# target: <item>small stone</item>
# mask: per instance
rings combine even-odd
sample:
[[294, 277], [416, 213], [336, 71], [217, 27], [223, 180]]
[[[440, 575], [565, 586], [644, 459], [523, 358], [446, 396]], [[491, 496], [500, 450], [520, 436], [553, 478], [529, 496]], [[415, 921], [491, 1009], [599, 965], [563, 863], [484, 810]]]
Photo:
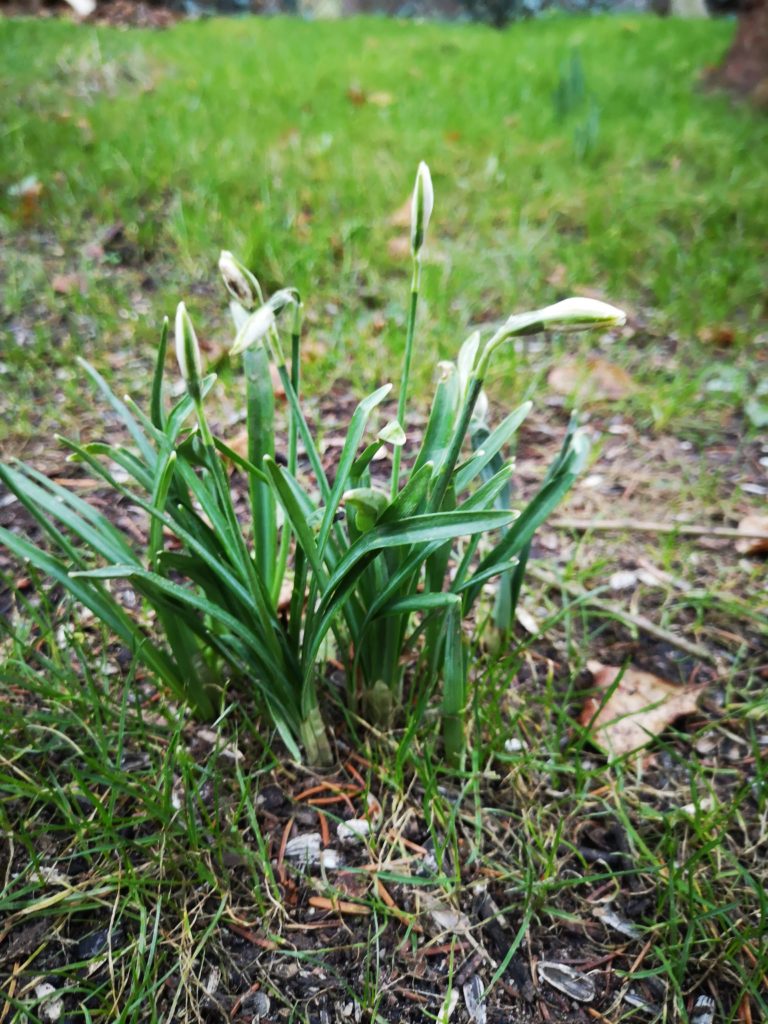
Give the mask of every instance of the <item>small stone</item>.
[[301, 864], [309, 865], [318, 863], [322, 847], [322, 838], [319, 832], [300, 834], [288, 841], [285, 848], [285, 856], [289, 859], [296, 861]]
[[615, 591], [620, 591], [634, 589], [638, 581], [637, 575], [634, 571], [628, 570], [619, 570], [611, 575], [609, 582], [611, 589]]
[[261, 990], [253, 993], [253, 995], [250, 1000], [249, 1010], [253, 1013], [252, 1021], [255, 1022], [268, 1015], [271, 1007], [271, 1002], [267, 994]]
[[349, 845], [361, 842], [370, 834], [371, 828], [371, 823], [365, 819], [351, 819], [345, 822], [340, 822], [337, 828], [337, 834], [340, 841], [345, 844]]
[[40, 1015], [44, 1020], [52, 1022], [58, 1021], [61, 1016], [63, 1009], [63, 1000], [55, 995], [57, 991], [54, 986], [49, 983], [40, 983], [35, 988], [35, 996], [40, 1002]]

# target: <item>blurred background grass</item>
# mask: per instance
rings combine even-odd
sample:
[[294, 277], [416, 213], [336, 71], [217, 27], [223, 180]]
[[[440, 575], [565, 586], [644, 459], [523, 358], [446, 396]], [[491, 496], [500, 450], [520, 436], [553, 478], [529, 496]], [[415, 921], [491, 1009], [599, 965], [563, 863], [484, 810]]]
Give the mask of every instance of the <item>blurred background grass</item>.
[[[186, 297], [215, 363], [228, 340], [222, 293], [214, 269], [223, 246], [243, 255], [268, 288], [296, 284], [307, 299], [310, 334], [315, 342], [309, 386], [323, 387], [332, 377], [352, 378], [354, 391], [398, 375], [409, 262], [391, 218], [408, 197], [415, 168], [421, 158], [431, 163], [437, 198], [426, 271], [416, 371], [425, 385], [436, 357], [453, 356], [469, 326], [586, 289], [630, 308], [638, 331], [611, 354], [641, 382], [633, 407], [645, 426], [664, 426], [722, 402], [740, 408], [754, 388], [754, 339], [765, 326], [765, 247], [768, 238], [768, 120], [727, 98], [696, 89], [701, 70], [718, 62], [733, 32], [729, 22], [560, 16], [516, 24], [501, 33], [479, 25], [414, 24], [370, 18], [311, 24], [286, 18], [211, 20], [176, 25], [171, 31], [122, 31], [50, 21], [0, 21], [1, 69], [0, 224], [6, 441], [59, 422], [62, 409], [76, 409], [78, 385], [71, 356], [81, 350], [107, 371], [129, 360], [128, 378], [145, 378], [161, 317]], [[516, 390], [530, 389], [563, 350], [556, 344], [534, 367], [519, 360]], [[706, 380], [732, 362], [735, 382], [716, 397], [706, 391]], [[31, 201], [17, 194], [24, 179], [34, 179]], [[726, 339], [728, 352], [713, 348], [711, 338]], [[55, 398], [59, 420], [45, 413]]]

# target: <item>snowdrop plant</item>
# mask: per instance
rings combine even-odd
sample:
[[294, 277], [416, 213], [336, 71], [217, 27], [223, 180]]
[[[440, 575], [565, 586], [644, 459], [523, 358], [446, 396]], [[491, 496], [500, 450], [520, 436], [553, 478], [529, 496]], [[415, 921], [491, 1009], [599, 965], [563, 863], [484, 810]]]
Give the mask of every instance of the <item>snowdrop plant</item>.
[[[143, 665], [202, 718], [218, 714], [231, 678], [251, 683], [292, 756], [323, 764], [333, 758], [323, 707], [324, 655], [331, 637], [346, 670], [348, 703], [386, 727], [414, 708], [404, 684], [407, 672], [424, 700], [435, 698], [442, 714], [446, 756], [457, 763], [464, 749], [469, 674], [463, 624], [488, 581], [500, 581], [496, 624], [510, 626], [532, 535], [568, 490], [587, 457], [587, 437], [572, 424], [540, 490], [523, 509], [511, 509], [509, 485], [514, 469], [505, 452], [531, 406], [524, 403], [492, 427], [483, 388], [492, 356], [514, 337], [541, 331], [613, 327], [624, 322], [622, 311], [594, 300], [574, 299], [510, 318], [484, 342], [477, 332], [462, 345], [455, 363], [442, 363], [429, 417], [418, 451], [405, 451], [410, 371], [414, 352], [421, 260], [435, 199], [428, 167], [419, 165], [413, 196], [411, 240], [413, 275], [396, 418], [378, 428], [370, 422], [392, 390], [388, 383], [362, 399], [352, 413], [339, 459], [329, 474], [303, 409], [301, 390], [302, 299], [294, 289], [282, 289], [266, 300], [255, 276], [229, 252], [221, 253], [219, 268], [230, 297], [234, 334], [232, 356], [243, 361], [248, 444], [243, 455], [212, 432], [204, 408], [215, 377], [204, 374], [194, 326], [182, 302], [175, 318], [176, 357], [186, 391], [169, 409], [163, 396], [168, 324], [161, 334], [148, 412], [116, 396], [96, 370], [83, 361], [83, 370], [121, 419], [131, 440], [127, 446], [62, 439], [72, 455], [147, 517], [146, 545], [140, 547], [98, 509], [27, 465], [0, 465], [0, 478], [38, 522], [47, 539], [44, 547], [3, 528], [0, 543], [60, 584], [104, 622]], [[287, 455], [277, 458], [272, 364], [287, 398]], [[127, 578], [154, 614], [150, 623], [124, 609], [109, 582]], [[391, 478], [380, 482], [371, 469], [381, 448], [391, 450]], [[246, 491], [246, 513], [237, 498]]]

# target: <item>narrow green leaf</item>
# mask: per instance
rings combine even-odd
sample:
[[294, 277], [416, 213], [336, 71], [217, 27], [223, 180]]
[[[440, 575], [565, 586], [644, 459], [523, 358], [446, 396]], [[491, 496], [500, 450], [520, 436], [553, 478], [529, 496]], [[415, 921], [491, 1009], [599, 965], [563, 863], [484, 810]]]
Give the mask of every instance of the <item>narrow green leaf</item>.
[[58, 559], [42, 551], [26, 540], [0, 526], [0, 539], [12, 553], [28, 562], [51, 579], [58, 583], [80, 603], [88, 608], [154, 672], [181, 697], [184, 693], [184, 684], [166, 653], [154, 645], [116, 601], [100, 587], [73, 577], [67, 567]]
[[417, 472], [425, 463], [430, 462], [434, 465], [434, 471], [437, 475], [442, 468], [456, 423], [461, 395], [460, 381], [455, 365], [451, 363], [440, 363], [441, 377], [438, 382], [422, 444], [411, 472]]
[[163, 430], [165, 423], [165, 417], [162, 402], [162, 386], [168, 342], [169, 328], [169, 318], [165, 317], [162, 325], [160, 341], [158, 347], [152, 384], [150, 411], [151, 419], [156, 428]]
[[462, 493], [466, 488], [499, 453], [502, 447], [509, 442], [529, 413], [532, 406], [532, 402], [525, 402], [505, 418], [482, 442], [481, 451], [477, 453], [462, 466], [457, 469], [454, 483], [457, 493]]
[[[248, 442], [248, 461], [255, 466], [262, 465], [265, 456], [274, 459], [275, 451], [274, 420], [274, 394], [267, 351], [261, 346], [252, 346], [243, 355], [247, 394], [246, 414]], [[270, 486], [254, 475], [250, 475], [248, 483], [253, 527], [253, 543], [255, 564], [267, 590], [271, 592], [273, 578], [277, 565], [277, 535], [274, 497]]]
[[374, 408], [381, 403], [391, 390], [392, 385], [388, 384], [381, 387], [360, 402], [352, 415], [344, 444], [337, 468], [333, 488], [326, 504], [326, 508], [317, 543], [321, 555], [324, 550], [342, 495], [347, 488], [350, 472], [369, 417]]
[[102, 375], [83, 358], [77, 356], [77, 362], [91, 379], [94, 384], [123, 422], [144, 458], [150, 466], [154, 465], [155, 453], [144, 432], [123, 401], [116, 396]]
[[[176, 463], [176, 452], [172, 450], [164, 453], [158, 462], [155, 481], [151, 497], [151, 504], [159, 513], [164, 513], [169, 492], [173, 480]], [[149, 560], [154, 566], [158, 556], [163, 548], [163, 525], [159, 517], [153, 517], [150, 523], [149, 540]]]

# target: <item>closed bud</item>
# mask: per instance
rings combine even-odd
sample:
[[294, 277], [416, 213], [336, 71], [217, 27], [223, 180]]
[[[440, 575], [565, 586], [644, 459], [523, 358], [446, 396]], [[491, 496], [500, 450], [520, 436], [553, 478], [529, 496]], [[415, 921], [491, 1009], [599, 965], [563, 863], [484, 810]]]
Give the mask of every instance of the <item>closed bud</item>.
[[411, 225], [411, 249], [414, 256], [418, 253], [424, 242], [434, 203], [434, 194], [430, 171], [426, 163], [422, 161], [419, 165], [412, 200]]
[[475, 375], [484, 380], [490, 358], [496, 349], [511, 338], [549, 331], [571, 332], [592, 329], [622, 327], [626, 322], [626, 314], [621, 310], [604, 302], [588, 298], [572, 297], [535, 311], [511, 315], [487, 343], [477, 363]]
[[238, 259], [230, 251], [221, 251], [218, 266], [224, 282], [230, 294], [245, 308], [251, 309], [261, 301], [260, 289], [256, 279]]
[[489, 401], [485, 391], [481, 390], [478, 395], [475, 404], [472, 415], [472, 419], [478, 424], [485, 424], [488, 422], [489, 410]]
[[199, 345], [192, 323], [184, 303], [180, 302], [177, 308], [175, 320], [175, 343], [177, 360], [181, 374], [190, 395], [196, 402], [200, 400], [200, 385], [202, 374], [202, 366]]
[[578, 331], [586, 329], [620, 327], [626, 323], [626, 314], [621, 310], [602, 301], [586, 298], [572, 297], [535, 311], [511, 316], [501, 330], [508, 335], [532, 334], [542, 331]]
[[577, 474], [581, 472], [587, 464], [591, 447], [589, 437], [585, 428], [579, 428], [574, 433], [571, 439], [571, 450], [574, 455], [574, 460], [571, 467], [571, 472]]

